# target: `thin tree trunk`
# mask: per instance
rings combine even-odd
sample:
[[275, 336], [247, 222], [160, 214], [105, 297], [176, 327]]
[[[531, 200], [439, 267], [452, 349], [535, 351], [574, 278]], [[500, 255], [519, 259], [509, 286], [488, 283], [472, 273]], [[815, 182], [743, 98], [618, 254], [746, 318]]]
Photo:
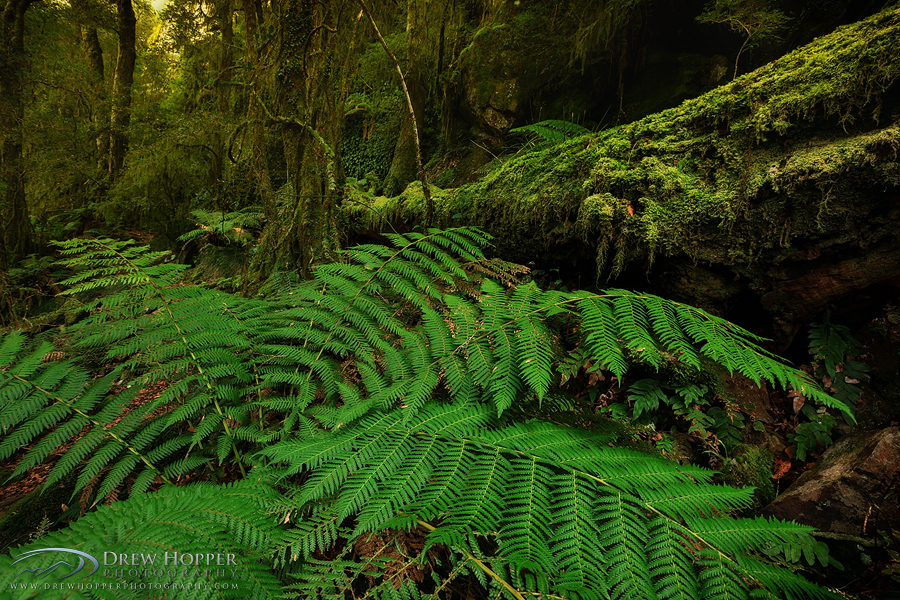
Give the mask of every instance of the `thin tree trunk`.
[[109, 172], [112, 179], [116, 178], [122, 168], [128, 145], [128, 129], [130, 122], [133, 80], [136, 57], [136, 18], [131, 0], [116, 0], [118, 36], [118, 50], [113, 87], [112, 100], [109, 164]]
[[246, 34], [246, 61], [250, 76], [250, 85], [251, 95], [249, 103], [248, 118], [251, 127], [252, 163], [257, 182], [257, 188], [267, 222], [275, 222], [277, 213], [271, 182], [268, 163], [264, 116], [261, 104], [267, 69], [262, 63], [258, 48], [259, 8], [258, 0], [243, 0], [242, 7], [244, 15]]
[[424, 111], [427, 93], [425, 83], [426, 61], [424, 54], [427, 46], [427, 27], [424, 19], [429, 7], [421, 0], [407, 0], [407, 64], [406, 73], [401, 75], [405, 82], [407, 92], [408, 106], [401, 119], [400, 131], [395, 148], [392, 163], [385, 181], [385, 195], [392, 196], [399, 194], [407, 184], [419, 177], [419, 165], [421, 161], [421, 153], [418, 137], [418, 125], [423, 123]]
[[32, 0], [7, 0], [0, 23], [0, 137], [0, 202], [0, 267], [7, 269], [19, 260], [32, 248], [32, 237], [25, 195], [25, 169], [22, 155], [23, 141], [24, 106], [22, 96], [22, 74], [25, 58], [24, 40], [25, 14]]
[[[430, 225], [433, 221], [434, 211], [434, 203], [431, 195], [426, 173], [423, 165], [418, 124], [419, 120], [416, 114], [415, 104], [405, 77], [396, 57], [390, 49], [380, 31], [371, 13], [362, 0], [356, 0], [368, 18], [382, 46], [393, 63], [400, 79], [401, 86], [407, 101], [407, 106], [415, 149], [416, 166], [421, 183], [426, 206], [426, 225]], [[411, 7], [416, 0], [409, 0], [408, 13], [413, 12]]]
[[96, 162], [99, 168], [105, 169], [109, 150], [109, 136], [105, 122], [101, 115], [105, 113], [101, 110], [104, 105], [104, 63], [102, 51], [96, 27], [82, 24], [81, 29], [82, 46], [92, 78], [91, 85], [94, 103], [92, 121], [95, 133]]
[[[221, 43], [219, 67], [218, 88], [219, 112], [223, 115], [231, 114], [231, 86], [233, 62], [232, 50], [233, 40], [233, 14], [231, 0], [222, 0], [219, 17], [221, 36]], [[212, 148], [216, 151], [211, 153], [209, 168], [210, 185], [215, 197], [219, 203], [221, 210], [225, 211], [223, 186], [224, 172], [224, 157], [227, 151], [226, 144], [220, 129], [216, 127], [213, 132]]]
[[222, 0], [220, 19], [221, 37], [221, 51], [219, 68], [220, 72], [219, 81], [219, 111], [223, 114], [231, 113], [231, 91], [232, 71], [234, 62], [232, 50], [233, 42], [233, 15], [232, 0]]

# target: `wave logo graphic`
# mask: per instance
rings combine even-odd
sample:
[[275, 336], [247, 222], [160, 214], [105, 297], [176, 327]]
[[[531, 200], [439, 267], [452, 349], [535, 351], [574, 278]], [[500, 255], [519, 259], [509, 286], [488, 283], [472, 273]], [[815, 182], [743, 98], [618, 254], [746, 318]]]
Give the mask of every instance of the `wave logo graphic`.
[[[16, 578], [27, 572], [32, 573], [32, 579], [42, 579], [57, 571], [66, 572], [66, 566], [72, 571], [57, 578], [56, 580], [66, 579], [83, 570], [89, 561], [94, 568], [85, 577], [92, 575], [99, 569], [99, 561], [90, 554], [76, 550], [64, 548], [45, 548], [25, 552], [12, 563], [13, 565], [26, 560], [43, 556], [47, 553], [67, 553], [67, 560], [60, 559], [45, 567], [25, 568], [17, 574]], [[31, 564], [39, 561], [32, 559]]]

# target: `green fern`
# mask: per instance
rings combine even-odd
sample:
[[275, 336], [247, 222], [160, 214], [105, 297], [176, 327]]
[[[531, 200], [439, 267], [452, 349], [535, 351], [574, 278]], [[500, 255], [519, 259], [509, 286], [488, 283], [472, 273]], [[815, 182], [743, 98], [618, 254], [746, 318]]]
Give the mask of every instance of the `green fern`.
[[[166, 486], [151, 496], [117, 502], [86, 515], [64, 530], [47, 534], [37, 543], [14, 550], [12, 556], [0, 555], [0, 587], [5, 595], [11, 589], [21, 590], [17, 598], [114, 598], [123, 599], [172, 597], [198, 599], [212, 598], [269, 599], [279, 585], [266, 560], [267, 551], [280, 540], [277, 519], [266, 513], [268, 507], [277, 502], [279, 497], [270, 486], [244, 483], [232, 485], [198, 485], [183, 487]], [[22, 570], [43, 567], [70, 556], [51, 553], [48, 558], [27, 558], [29, 550], [63, 548], [85, 552], [98, 560], [99, 570], [87, 576], [93, 570], [90, 564], [70, 579], [58, 580], [61, 573], [53, 572], [47, 576], [30, 575]], [[133, 556], [139, 557], [137, 567], [132, 561]], [[37, 592], [32, 591], [31, 585], [37, 585]], [[13, 567], [17, 559], [25, 560]]]
[[486, 174], [501, 167], [520, 153], [551, 147], [580, 136], [591, 133], [591, 131], [578, 124], [563, 120], [550, 119], [510, 129], [510, 133], [516, 136], [511, 145], [515, 152], [498, 155], [478, 170], [480, 174]]
[[197, 223], [197, 228], [186, 233], [179, 237], [178, 241], [186, 242], [193, 241], [202, 242], [203, 247], [210, 244], [219, 246], [233, 244], [245, 245], [252, 242], [255, 238], [252, 230], [260, 227], [264, 217], [263, 212], [253, 211], [235, 211], [227, 213], [220, 211], [208, 211], [199, 209], [191, 212]]
[[[95, 380], [72, 360], [50, 360], [49, 346], [31, 347], [20, 334], [5, 336], [0, 344], [0, 457], [25, 449], [19, 473], [45, 460], [57, 446], [81, 435], [53, 469], [50, 482], [78, 470], [78, 488], [95, 502], [126, 492], [137, 502], [152, 502], [169, 488], [138, 499], [161, 481], [242, 473], [255, 481], [273, 477], [289, 499], [272, 497], [271, 506], [295, 525], [273, 549], [281, 573], [302, 578], [305, 593], [342, 595], [359, 577], [368, 580], [375, 596], [418, 597], [410, 586], [388, 575], [384, 559], [355, 563], [347, 550], [367, 535], [416, 528], [427, 533], [427, 548], [450, 548], [446, 577], [470, 577], [519, 600], [524, 592], [582, 599], [597, 597], [716, 597], [724, 594], [827, 598], [828, 594], [765, 560], [776, 548], [812, 545], [806, 527], [767, 521], [734, 521], [725, 515], [748, 504], [751, 492], [710, 485], [712, 473], [665, 462], [636, 451], [612, 448], [613, 437], [546, 422], [549, 408], [559, 405], [564, 342], [577, 345], [581, 358], [621, 378], [635, 359], [650, 367], [677, 361], [696, 366], [708, 359], [756, 380], [788, 385], [843, 411], [847, 406], [819, 390], [808, 378], [758, 347], [755, 335], [701, 310], [648, 295], [613, 289], [603, 293], [544, 291], [532, 283], [505, 288], [488, 275], [498, 267], [497, 279], [508, 281], [509, 269], [482, 256], [488, 236], [476, 229], [457, 229], [388, 236], [393, 246], [364, 245], [343, 252], [343, 262], [318, 267], [310, 282], [281, 281], [267, 300], [249, 299], [179, 283], [184, 267], [168, 262], [169, 256], [112, 240], [76, 240], [62, 244], [71, 295], [107, 294], [84, 305], [90, 315], [72, 329], [74, 349], [104, 349], [114, 369]], [[158, 397], [133, 396], [135, 391], [155, 381], [166, 385]], [[539, 406], [531, 423], [520, 423], [520, 409]], [[319, 550], [337, 558], [326, 565]]]
[[[809, 334], [809, 350], [813, 357], [812, 371], [814, 377], [826, 383], [826, 389], [838, 400], [850, 407], [854, 406], [861, 392], [856, 384], [867, 377], [868, 366], [864, 363], [851, 358], [859, 354], [859, 344], [846, 326], [832, 324], [830, 311], [826, 311], [822, 323], [816, 323], [811, 326]], [[829, 446], [832, 442], [831, 433], [836, 421], [834, 416], [823, 411], [816, 410], [816, 406], [822, 403], [821, 397], [814, 397], [810, 403], [804, 400], [799, 412], [808, 420], [798, 424], [795, 431], [788, 436], [798, 459], [805, 460], [808, 452], [820, 446]], [[846, 412], [845, 419], [849, 422], [850, 413]]]
[[511, 129], [510, 133], [527, 135], [539, 145], [543, 146], [558, 144], [572, 138], [590, 133], [591, 131], [578, 124], [563, 120], [555, 120], [551, 119]]
[[[772, 546], [798, 542], [811, 547], [816, 545], [807, 527], [765, 519], [737, 520], [723, 516], [750, 503], [753, 490], [738, 490], [710, 483], [713, 473], [677, 465], [639, 452], [610, 448], [606, 437], [544, 423], [523, 424], [497, 418], [488, 406], [430, 403], [420, 408], [416, 427], [409, 427], [404, 410], [376, 411], [345, 432], [305, 441], [285, 442], [261, 452], [273, 462], [269, 470], [283, 481], [302, 473], [310, 474], [296, 501], [298, 506], [315, 505], [324, 522], [338, 523], [355, 516], [356, 526], [350, 539], [387, 529], [428, 528], [426, 548], [439, 543], [465, 552], [480, 537], [491, 537], [499, 550], [485, 560], [494, 574], [506, 573], [505, 581], [525, 581], [526, 592], [588, 598], [617, 597], [640, 598], [707, 597], [696, 593], [697, 586], [715, 588], [727, 580], [728, 594], [768, 594], [775, 597], [826, 598], [833, 596], [785, 570], [768, 568], [762, 560]], [[315, 539], [305, 527], [286, 535], [285, 554], [306, 558], [333, 545], [334, 535]], [[319, 563], [311, 560], [303, 573], [307, 590], [315, 577], [322, 576]], [[318, 592], [327, 596], [331, 576], [323, 576]]]

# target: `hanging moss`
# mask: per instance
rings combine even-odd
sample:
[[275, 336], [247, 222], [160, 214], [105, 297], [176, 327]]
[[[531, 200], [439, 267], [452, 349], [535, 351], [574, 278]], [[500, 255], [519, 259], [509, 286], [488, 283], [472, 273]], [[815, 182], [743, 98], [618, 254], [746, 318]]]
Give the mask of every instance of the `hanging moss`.
[[[651, 263], [656, 257], [686, 255], [695, 261], [725, 264], [739, 270], [762, 260], [775, 265], [810, 244], [820, 246], [856, 239], [876, 240], [896, 230], [885, 206], [885, 190], [900, 185], [900, 126], [895, 113], [899, 95], [895, 83], [900, 71], [900, 9], [892, 9], [841, 29], [707, 94], [641, 120], [513, 159], [471, 185], [435, 193], [439, 224], [474, 223], [493, 232], [502, 251], [513, 257], [533, 254], [536, 243], [551, 252], [570, 252], [574, 247], [595, 251], [599, 267], [610, 264], [614, 274], [636, 260]], [[386, 210], [393, 224], [420, 222], [424, 208], [410, 190], [390, 203], [380, 199], [367, 201]], [[377, 226], [375, 213], [355, 212], [363, 227]]]

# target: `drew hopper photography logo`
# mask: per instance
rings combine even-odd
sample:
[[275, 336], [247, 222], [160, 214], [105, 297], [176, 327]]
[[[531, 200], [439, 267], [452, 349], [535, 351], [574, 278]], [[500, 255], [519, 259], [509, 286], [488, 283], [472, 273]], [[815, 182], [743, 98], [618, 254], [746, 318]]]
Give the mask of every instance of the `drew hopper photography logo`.
[[[91, 555], [81, 551], [64, 548], [46, 548], [27, 551], [11, 564], [15, 565], [23, 561], [52, 552], [60, 552], [71, 555], [67, 560], [61, 558], [46, 567], [24, 568], [15, 576], [17, 578], [27, 572], [33, 573], [33, 579], [42, 579], [61, 570], [62, 575], [53, 579], [60, 580], [65, 579], [74, 575], [81, 571], [86, 565], [86, 560], [92, 564], [93, 568], [87, 576], [93, 575], [99, 568], [99, 561]], [[67, 575], [64, 567], [72, 569]], [[46, 561], [30, 561], [40, 563]], [[72, 563], [77, 559], [77, 564]]]
[[238, 569], [235, 553], [184, 553], [174, 552], [128, 554], [105, 551], [96, 556], [83, 551], [66, 548], [43, 548], [26, 551], [13, 559], [14, 574], [11, 585], [12, 589], [32, 590], [45, 589], [238, 589]]

